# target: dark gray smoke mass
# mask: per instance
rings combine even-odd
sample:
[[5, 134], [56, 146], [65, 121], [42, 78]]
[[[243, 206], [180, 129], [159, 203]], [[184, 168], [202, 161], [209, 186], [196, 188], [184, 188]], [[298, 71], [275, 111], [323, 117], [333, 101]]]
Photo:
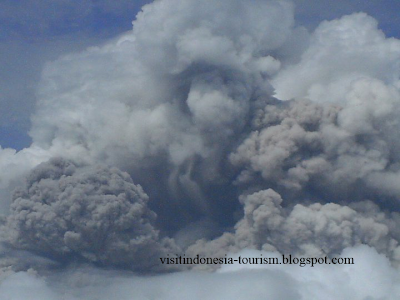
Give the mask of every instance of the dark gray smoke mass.
[[77, 257], [106, 266], [112, 265], [130, 269], [141, 270], [160, 269], [159, 262], [159, 257], [177, 250], [172, 247], [173, 243], [167, 239], [160, 239], [158, 230], [153, 227], [157, 215], [147, 207], [148, 197], [140, 186], [134, 185], [129, 175], [115, 168], [107, 168], [103, 166], [78, 166], [72, 162], [59, 158], [55, 158], [36, 167], [27, 178], [25, 186], [17, 190], [14, 194], [11, 212], [6, 224], [9, 243], [17, 249], [28, 250], [49, 257], [66, 261]]

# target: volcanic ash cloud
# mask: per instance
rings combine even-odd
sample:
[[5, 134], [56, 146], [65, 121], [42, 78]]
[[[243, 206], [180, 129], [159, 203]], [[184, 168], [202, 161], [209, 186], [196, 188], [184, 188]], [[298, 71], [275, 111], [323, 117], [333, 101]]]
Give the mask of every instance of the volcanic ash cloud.
[[8, 217], [6, 226], [8, 239], [12, 246], [18, 249], [27, 250], [65, 262], [74, 258], [82, 259], [105, 266], [117, 266], [128, 269], [145, 270], [159, 269], [159, 258], [169, 252], [174, 251], [172, 242], [167, 239], [161, 239], [154, 225], [156, 214], [147, 207], [148, 197], [140, 186], [134, 184], [128, 174], [115, 168], [107, 168], [103, 166], [79, 166], [67, 160], [57, 158], [41, 164], [33, 170], [27, 179], [25, 185], [14, 193], [10, 216]]

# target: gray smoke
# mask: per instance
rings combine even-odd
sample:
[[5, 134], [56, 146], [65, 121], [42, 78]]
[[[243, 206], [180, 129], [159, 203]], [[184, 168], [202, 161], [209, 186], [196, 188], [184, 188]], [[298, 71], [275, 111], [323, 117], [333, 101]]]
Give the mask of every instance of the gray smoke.
[[[51, 156], [60, 156], [90, 164], [101, 161], [129, 172], [135, 182], [141, 184], [156, 204], [162, 207], [159, 212], [161, 222], [175, 231], [181, 227], [173, 215], [180, 211], [187, 224], [215, 213], [215, 207], [226, 207], [226, 198], [238, 196], [230, 191], [231, 173], [226, 158], [237, 142], [238, 136], [245, 131], [255, 108], [259, 106], [262, 98], [269, 98], [273, 91], [268, 79], [280, 70], [285, 62], [293, 60], [298, 54], [288, 55], [305, 46], [295, 36], [308, 38], [305, 29], [294, 29], [293, 6], [289, 1], [253, 1], [250, 5], [239, 0], [203, 1], [201, 5], [194, 1], [169, 0], [145, 6], [134, 23], [133, 30], [102, 46], [91, 48], [81, 53], [68, 55], [48, 64], [44, 70], [38, 94], [37, 110], [33, 117], [31, 133], [35, 146]], [[229, 195], [225, 198], [218, 194], [217, 189], [225, 189]], [[282, 63], [273, 53], [282, 53]]]
[[371, 246], [387, 256], [396, 264], [400, 264], [400, 247], [398, 242], [400, 238], [400, 213], [394, 213], [385, 214], [371, 201], [359, 202], [346, 206], [333, 203], [326, 204], [314, 203], [309, 205], [297, 204], [291, 208], [282, 207], [283, 201], [282, 197], [271, 189], [257, 192], [240, 198], [244, 208], [244, 217], [235, 226], [233, 233], [226, 233], [214, 241], [200, 240], [195, 244], [189, 247], [187, 254], [192, 255], [199, 253], [207, 257], [220, 257], [229, 252], [234, 252], [244, 249], [258, 249], [266, 251], [277, 251], [281, 253], [309, 257], [334, 256], [340, 254], [343, 249], [357, 246], [362, 244]]
[[159, 269], [159, 257], [169, 252], [177, 251], [172, 241], [160, 238], [159, 233], [154, 226], [156, 214], [147, 207], [148, 197], [139, 185], [134, 185], [129, 175], [115, 168], [108, 168], [104, 166], [79, 166], [68, 160], [56, 158], [35, 168], [28, 177], [24, 186], [15, 191], [11, 208], [11, 213], [7, 220], [7, 239], [13, 247], [23, 250], [28, 250], [52, 258], [66, 262], [77, 257], [95, 263], [106, 266], [117, 266], [137, 270], [146, 270]]
[[[230, 157], [232, 163], [242, 169], [236, 181], [237, 184], [247, 186], [257, 185], [264, 188], [273, 187], [280, 190], [294, 193], [297, 201], [299, 197], [313, 197], [318, 200], [350, 202], [348, 201], [362, 200], [370, 195], [379, 196], [382, 200], [387, 196], [398, 196], [398, 187], [379, 184], [389, 176], [397, 176], [398, 171], [397, 146], [398, 135], [396, 117], [399, 110], [399, 102], [395, 102], [398, 96], [397, 92], [373, 81], [359, 82], [355, 88], [360, 93], [364, 93], [365, 108], [344, 107], [317, 104], [306, 100], [291, 101], [282, 104], [276, 103], [267, 105], [258, 111], [253, 121], [253, 130]], [[371, 96], [366, 88], [373, 86], [377, 91], [394, 92], [386, 99], [374, 93]], [[374, 106], [368, 107], [369, 98], [379, 98], [379, 109]]]
[[[236, 224], [233, 233], [226, 233], [214, 241], [201, 240], [187, 250], [190, 256], [200, 252], [207, 256], [216, 256], [246, 248], [260, 249], [307, 256], [336, 255], [344, 248], [365, 244], [372, 246], [398, 264], [400, 259], [398, 205], [395, 200], [399, 190], [395, 184], [386, 179], [391, 176], [398, 176], [397, 143], [397, 118], [399, 106], [397, 90], [376, 81], [363, 79], [357, 82], [353, 88], [352, 100], [362, 97], [364, 107], [358, 108], [326, 104], [319, 104], [304, 100], [295, 100], [286, 102], [268, 101], [264, 108], [257, 110], [252, 121], [252, 131], [229, 157], [231, 163], [239, 169], [239, 174], [233, 184], [245, 192], [239, 199], [243, 206], [244, 217]], [[378, 109], [368, 101], [380, 102]], [[274, 188], [279, 194], [268, 188]]]
[[[36, 261], [47, 258], [62, 266], [89, 262], [106, 268], [126, 268], [137, 271], [165, 271], [158, 258], [177, 253], [217, 257], [247, 249], [304, 256], [332, 256], [350, 252], [382, 259], [384, 274], [399, 273], [388, 264], [400, 264], [400, 220], [398, 199], [400, 195], [400, 131], [398, 118], [400, 111], [400, 40], [386, 38], [372, 17], [359, 13], [321, 23], [312, 33], [295, 25], [293, 4], [288, 1], [262, 0], [249, 1], [235, 0], [161, 0], [145, 6], [134, 22], [132, 30], [103, 45], [65, 56], [47, 64], [39, 87], [37, 109], [32, 118], [32, 146], [17, 153], [10, 149], [0, 149], [2, 208], [11, 201], [7, 196], [15, 185], [22, 185], [14, 194], [10, 210], [2, 209], [7, 218], [3, 227], [2, 265], [16, 266], [15, 257], [34, 253]], [[358, 299], [386, 299], [388, 288], [378, 293], [357, 291]], [[27, 260], [28, 268], [41, 269]], [[152, 293], [148, 298], [163, 298]], [[352, 295], [350, 288], [343, 295]], [[312, 299], [303, 290], [305, 299]]]

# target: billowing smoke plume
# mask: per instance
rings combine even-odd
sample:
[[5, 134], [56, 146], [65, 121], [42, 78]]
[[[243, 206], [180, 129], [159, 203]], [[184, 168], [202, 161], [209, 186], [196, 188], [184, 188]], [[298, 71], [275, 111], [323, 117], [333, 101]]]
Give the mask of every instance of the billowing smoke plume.
[[[359, 13], [322, 23], [311, 33], [294, 23], [294, 6], [286, 0], [204, 0], [161, 0], [145, 6], [133, 24], [133, 30], [104, 45], [66, 56], [48, 64], [43, 72], [31, 133], [33, 145], [17, 153], [9, 149], [0, 149], [0, 162], [1, 170], [2, 208], [7, 206], [10, 192], [28, 173], [27, 182], [14, 193], [10, 211], [3, 228], [4, 244], [0, 254], [6, 258], [13, 249], [52, 259], [70, 267], [72, 262], [90, 262], [101, 266], [125, 268], [141, 271], [162, 269], [158, 258], [179, 251], [177, 243], [187, 255], [221, 256], [246, 249], [311, 256], [336, 255], [342, 253], [369, 254], [384, 265], [383, 277], [398, 281], [398, 272], [390, 266], [400, 263], [399, 203], [400, 157], [397, 150], [400, 146], [399, 114], [400, 110], [400, 40], [386, 38], [372, 17]], [[390, 299], [389, 288], [379, 293], [356, 290], [352, 299]], [[320, 294], [311, 295], [298, 286], [298, 293], [283, 295], [280, 299], [321, 299]], [[349, 299], [350, 289], [335, 298]], [[151, 293], [139, 299], [163, 298]], [[351, 277], [344, 268], [337, 274]]]
[[[206, 217], [215, 213], [215, 207], [227, 207], [228, 198], [235, 199], [237, 195], [230, 190], [231, 175], [226, 159], [227, 155], [236, 145], [238, 137], [249, 123], [254, 110], [263, 103], [262, 98], [269, 98], [273, 91], [268, 79], [281, 69], [282, 63], [272, 54], [289, 52], [304, 47], [290, 40], [296, 35], [307, 36], [305, 30], [293, 29], [293, 5], [287, 1], [271, 1], [257, 0], [249, 4], [239, 0], [205, 1], [200, 4], [195, 1], [169, 0], [145, 6], [134, 23], [133, 30], [106, 45], [89, 49], [82, 53], [69, 55], [47, 65], [43, 73], [42, 80], [38, 94], [39, 98], [31, 132], [35, 147], [43, 149], [52, 156], [61, 156], [91, 164], [101, 161], [129, 172], [134, 181], [142, 185], [149, 195], [161, 206], [160, 217], [164, 225], [176, 229], [180, 227], [171, 216], [177, 211], [184, 213], [186, 222], [197, 221], [200, 215]], [[225, 189], [221, 194], [217, 189]]]
[[249, 135], [230, 157], [230, 162], [243, 169], [235, 182], [240, 185], [257, 185], [295, 192], [296, 201], [305, 196], [326, 199], [326, 201], [337, 201], [341, 199], [346, 202], [362, 199], [373, 195], [381, 198], [398, 195], [398, 187], [380, 184], [388, 177], [397, 175], [397, 124], [395, 120], [399, 110], [400, 96], [397, 90], [374, 80], [363, 80], [356, 83], [349, 97], [353, 101], [358, 101], [362, 107], [358, 106], [357, 110], [352, 106], [343, 108], [329, 105], [320, 105], [304, 100], [270, 104], [259, 110], [253, 120], [253, 130]]
[[310, 257], [332, 256], [340, 254], [343, 249], [364, 244], [369, 245], [381, 252], [398, 264], [400, 260], [400, 247], [398, 242], [400, 238], [400, 233], [398, 229], [400, 225], [400, 214], [396, 213], [386, 215], [371, 201], [355, 203], [349, 206], [343, 206], [332, 203], [323, 205], [319, 203], [308, 205], [297, 204], [291, 209], [283, 209], [282, 204], [283, 200], [279, 194], [269, 188], [241, 198], [244, 207], [244, 218], [236, 224], [234, 233], [226, 233], [219, 238], [212, 241], [200, 240], [195, 244], [189, 247], [188, 254], [192, 256], [199, 253], [207, 257], [220, 257], [227, 253], [246, 248], [263, 250]]
[[11, 206], [11, 214], [7, 221], [8, 239], [14, 248], [45, 254], [49, 257], [66, 260], [78, 257], [96, 263], [104, 265], [110, 265], [139, 270], [159, 269], [159, 257], [177, 249], [171, 248], [173, 243], [166, 239], [159, 239], [159, 233], [154, 227], [156, 214], [147, 207], [148, 197], [140, 186], [134, 185], [129, 175], [114, 168], [109, 169], [103, 166], [79, 167], [75, 164], [63, 159], [53, 159], [46, 163], [42, 163], [31, 172], [24, 187], [19, 189], [14, 193], [13, 202]]

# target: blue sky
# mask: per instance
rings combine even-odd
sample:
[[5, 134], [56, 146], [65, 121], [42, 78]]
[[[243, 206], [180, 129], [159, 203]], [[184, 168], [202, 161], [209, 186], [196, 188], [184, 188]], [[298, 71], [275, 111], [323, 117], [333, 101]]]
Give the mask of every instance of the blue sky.
[[[4, 148], [9, 147], [17, 149], [21, 149], [29, 145], [31, 141], [28, 133], [30, 126], [30, 116], [35, 106], [35, 88], [40, 78], [40, 74], [44, 64], [66, 53], [79, 51], [89, 46], [99, 44], [116, 35], [130, 29], [132, 20], [143, 5], [152, 1], [136, 1], [122, 0], [118, 1], [104, 0], [85, 0], [81, 1], [63, 0], [22, 1], [10, 0], [2, 0], [0, 5], [0, 145]], [[367, 1], [345, 0], [295, 0], [296, 6], [296, 19], [299, 25], [303, 25], [312, 30], [323, 20], [336, 18], [346, 14], [363, 11], [374, 17], [379, 21], [380, 27], [388, 36], [400, 37], [400, 0], [371, 0]]]

